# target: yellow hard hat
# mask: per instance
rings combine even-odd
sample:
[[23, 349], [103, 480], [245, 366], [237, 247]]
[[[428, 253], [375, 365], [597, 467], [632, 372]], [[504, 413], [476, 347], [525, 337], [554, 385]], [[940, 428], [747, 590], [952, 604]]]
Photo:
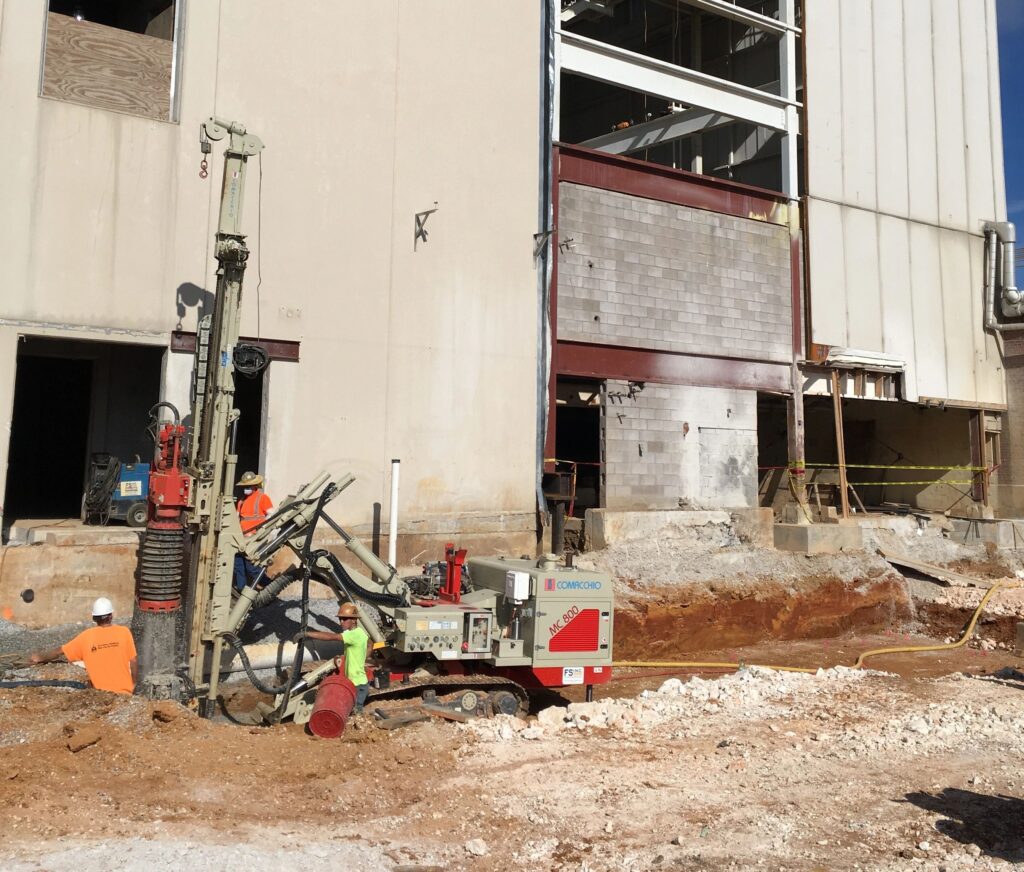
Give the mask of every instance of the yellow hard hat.
[[237, 484], [238, 487], [255, 486], [259, 486], [263, 484], [264, 480], [262, 476], [252, 471], [246, 471], [241, 477]]
[[352, 618], [357, 619], [359, 618], [359, 614], [358, 610], [354, 604], [350, 602], [346, 602], [339, 607], [338, 617], [342, 619], [347, 619]]

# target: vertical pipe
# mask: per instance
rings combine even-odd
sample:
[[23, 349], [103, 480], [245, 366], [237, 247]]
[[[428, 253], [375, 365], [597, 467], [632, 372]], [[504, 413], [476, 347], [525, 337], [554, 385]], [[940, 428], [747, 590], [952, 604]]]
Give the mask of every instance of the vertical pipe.
[[834, 408], [837, 453], [839, 469], [842, 516], [845, 520], [850, 514], [849, 504], [843, 417], [839, 375], [838, 371], [833, 369], [831, 373], [831, 380]]
[[393, 569], [397, 564], [398, 506], [400, 467], [400, 459], [391, 459], [391, 484], [388, 553], [388, 563]]

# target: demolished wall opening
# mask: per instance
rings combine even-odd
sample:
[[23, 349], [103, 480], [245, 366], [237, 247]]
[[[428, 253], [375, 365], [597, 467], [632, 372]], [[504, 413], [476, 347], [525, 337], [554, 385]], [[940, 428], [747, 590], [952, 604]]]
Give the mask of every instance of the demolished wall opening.
[[236, 374], [234, 404], [241, 415], [235, 425], [234, 440], [234, 449], [238, 459], [236, 466], [239, 476], [246, 471], [263, 472], [263, 441], [265, 410], [265, 393], [269, 368], [252, 377]]
[[587, 508], [598, 508], [604, 504], [602, 463], [603, 457], [603, 411], [602, 398], [604, 382], [588, 380], [572, 380], [560, 378], [557, 384], [557, 401], [555, 415], [555, 445], [557, 474], [562, 480], [561, 491], [554, 491], [555, 481], [545, 491], [567, 493], [573, 498], [566, 508], [572, 517], [583, 517]]
[[116, 343], [25, 337], [19, 344], [4, 504], [4, 527], [21, 518], [74, 518], [80, 514], [90, 455], [95, 452], [107, 452], [129, 463], [137, 457], [148, 462], [153, 446], [146, 432], [149, 408], [159, 400], [163, 348]]

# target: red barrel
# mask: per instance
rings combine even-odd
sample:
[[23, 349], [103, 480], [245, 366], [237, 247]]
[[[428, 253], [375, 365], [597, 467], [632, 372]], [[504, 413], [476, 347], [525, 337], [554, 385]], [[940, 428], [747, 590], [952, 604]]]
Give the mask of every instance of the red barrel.
[[356, 688], [344, 675], [336, 674], [322, 680], [317, 693], [308, 726], [314, 735], [323, 738], [337, 738], [343, 734], [356, 699]]

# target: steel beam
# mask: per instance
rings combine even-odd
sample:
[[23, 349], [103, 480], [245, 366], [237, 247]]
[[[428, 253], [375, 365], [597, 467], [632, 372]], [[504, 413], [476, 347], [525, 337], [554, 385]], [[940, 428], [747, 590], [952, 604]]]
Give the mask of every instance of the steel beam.
[[773, 130], [785, 131], [795, 115], [786, 110], [797, 105], [791, 100], [661, 61], [590, 39], [559, 31], [561, 70], [693, 107], [699, 107]]
[[701, 109], [692, 109], [639, 124], [579, 143], [583, 146], [612, 154], [627, 154], [631, 152], [660, 145], [709, 131], [734, 122], [733, 118], [722, 114]]
[[[798, 147], [799, 117], [795, 107], [797, 83], [797, 61], [796, 28], [784, 34], [779, 43], [780, 95], [793, 101], [786, 109], [787, 118], [781, 144], [782, 172], [782, 189], [792, 199], [797, 199], [799, 190], [798, 167]], [[779, 7], [780, 18], [785, 22], [790, 23], [795, 22], [795, 0], [780, 0]]]
[[[674, 0], [675, 4], [689, 6], [727, 18], [750, 26], [759, 30], [782, 36], [788, 32], [800, 33], [798, 29], [789, 21], [775, 19], [739, 6], [726, 0]], [[667, 1], [664, 5], [671, 5]]]

